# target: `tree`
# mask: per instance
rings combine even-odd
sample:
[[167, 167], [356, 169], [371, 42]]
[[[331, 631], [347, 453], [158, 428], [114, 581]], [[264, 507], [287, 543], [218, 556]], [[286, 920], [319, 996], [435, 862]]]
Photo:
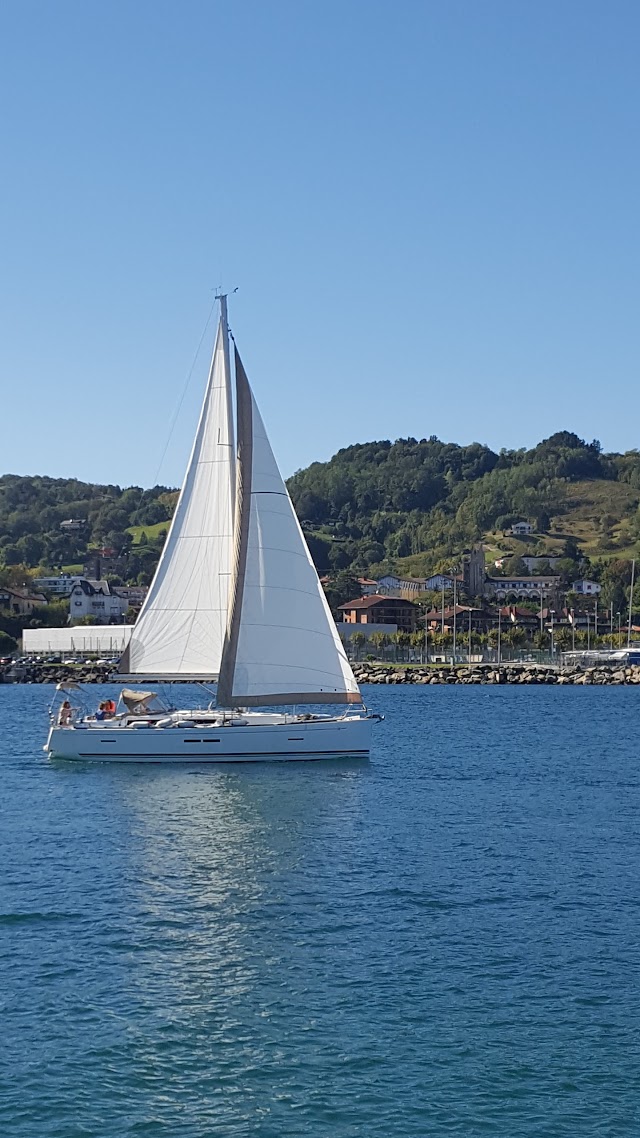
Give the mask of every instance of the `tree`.
[[350, 558], [343, 544], [334, 542], [329, 549], [328, 558], [331, 568], [335, 573], [346, 569], [350, 563]]
[[12, 637], [3, 631], [0, 631], [0, 655], [8, 655], [14, 653], [17, 649], [17, 641]]
[[339, 606], [351, 600], [358, 599], [361, 595], [361, 588], [356, 578], [346, 572], [341, 572], [332, 577], [325, 585], [325, 592], [329, 606], [334, 616], [339, 616]]
[[390, 644], [390, 639], [389, 634], [378, 631], [375, 631], [370, 638], [370, 643], [380, 651], [381, 651]]
[[563, 651], [568, 650], [572, 644], [572, 633], [570, 629], [565, 626], [561, 626], [555, 631], [554, 629], [554, 640], [557, 648]]
[[581, 555], [577, 541], [573, 536], [568, 536], [564, 543], [562, 551], [562, 556], [575, 562], [579, 562]]
[[357, 659], [360, 655], [360, 651], [366, 643], [366, 637], [364, 633], [359, 631], [353, 633], [350, 639], [350, 643], [355, 648]]
[[512, 556], [505, 564], [505, 575], [508, 577], [520, 577], [528, 575], [528, 571], [525, 563], [520, 556]]

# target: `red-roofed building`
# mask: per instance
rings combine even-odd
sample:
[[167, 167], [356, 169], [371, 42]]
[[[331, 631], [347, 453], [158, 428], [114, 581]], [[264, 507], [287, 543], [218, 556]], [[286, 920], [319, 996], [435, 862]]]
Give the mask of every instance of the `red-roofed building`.
[[411, 632], [416, 630], [419, 611], [419, 607], [412, 602], [401, 598], [382, 595], [373, 595], [355, 599], [340, 606], [344, 622], [350, 624], [395, 624], [400, 631]]

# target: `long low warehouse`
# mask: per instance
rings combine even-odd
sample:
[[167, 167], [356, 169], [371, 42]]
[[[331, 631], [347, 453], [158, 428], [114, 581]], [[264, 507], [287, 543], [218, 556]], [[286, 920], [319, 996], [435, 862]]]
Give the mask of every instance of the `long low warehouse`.
[[66, 628], [40, 628], [23, 630], [23, 654], [30, 655], [49, 653], [63, 654], [96, 653], [106, 656], [121, 655], [130, 639], [133, 629], [133, 625], [111, 626], [73, 626]]

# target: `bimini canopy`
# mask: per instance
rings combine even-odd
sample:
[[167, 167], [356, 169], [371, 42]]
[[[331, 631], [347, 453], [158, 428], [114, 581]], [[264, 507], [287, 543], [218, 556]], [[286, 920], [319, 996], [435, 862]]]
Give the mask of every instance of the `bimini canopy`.
[[138, 691], [130, 689], [122, 689], [121, 696], [123, 702], [129, 711], [141, 710], [145, 704], [156, 697], [157, 693], [151, 692]]

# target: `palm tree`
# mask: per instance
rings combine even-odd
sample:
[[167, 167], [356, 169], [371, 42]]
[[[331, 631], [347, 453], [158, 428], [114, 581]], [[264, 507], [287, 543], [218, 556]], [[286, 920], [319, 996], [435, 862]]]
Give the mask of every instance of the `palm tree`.
[[366, 635], [361, 631], [357, 631], [351, 636], [350, 641], [356, 652], [356, 659], [359, 661], [361, 649], [366, 644]]

